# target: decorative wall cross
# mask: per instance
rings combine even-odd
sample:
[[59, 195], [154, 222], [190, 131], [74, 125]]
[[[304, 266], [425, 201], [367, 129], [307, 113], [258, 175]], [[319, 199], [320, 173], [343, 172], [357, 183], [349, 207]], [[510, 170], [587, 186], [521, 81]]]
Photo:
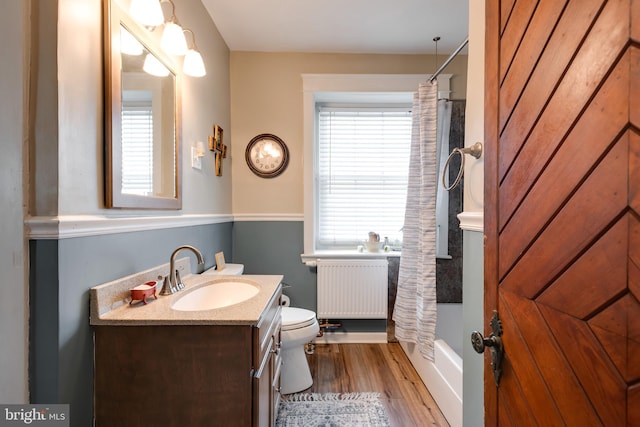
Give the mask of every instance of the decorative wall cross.
[[218, 125], [214, 125], [213, 130], [213, 135], [209, 137], [209, 150], [214, 151], [215, 155], [215, 172], [216, 176], [222, 176], [222, 159], [227, 157], [227, 146], [223, 142], [223, 129]]

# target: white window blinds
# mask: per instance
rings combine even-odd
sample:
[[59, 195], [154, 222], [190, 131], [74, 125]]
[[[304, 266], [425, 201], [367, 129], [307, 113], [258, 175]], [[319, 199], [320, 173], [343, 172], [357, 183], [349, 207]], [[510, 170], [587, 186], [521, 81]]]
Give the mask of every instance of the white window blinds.
[[324, 106], [318, 109], [318, 150], [316, 174], [317, 210], [316, 233], [316, 249], [352, 248], [368, 238], [368, 232], [372, 231], [393, 241], [401, 238], [406, 199], [411, 133], [411, 112], [409, 108], [370, 109], [366, 108], [337, 108]]
[[123, 105], [122, 112], [122, 192], [128, 194], [148, 195], [153, 193], [153, 116], [150, 104], [145, 106]]

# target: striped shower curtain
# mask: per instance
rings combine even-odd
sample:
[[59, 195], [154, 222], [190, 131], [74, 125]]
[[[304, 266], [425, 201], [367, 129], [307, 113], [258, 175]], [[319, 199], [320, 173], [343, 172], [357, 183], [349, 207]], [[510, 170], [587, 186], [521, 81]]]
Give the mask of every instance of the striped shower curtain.
[[401, 259], [399, 269], [398, 286], [393, 316], [396, 337], [400, 340], [416, 343], [419, 351], [426, 359], [433, 360], [433, 343], [435, 338], [436, 318], [436, 250], [435, 246], [436, 230], [435, 218], [437, 171], [436, 161], [437, 83], [420, 83], [418, 93], [414, 95], [413, 112], [413, 121], [409, 177]]

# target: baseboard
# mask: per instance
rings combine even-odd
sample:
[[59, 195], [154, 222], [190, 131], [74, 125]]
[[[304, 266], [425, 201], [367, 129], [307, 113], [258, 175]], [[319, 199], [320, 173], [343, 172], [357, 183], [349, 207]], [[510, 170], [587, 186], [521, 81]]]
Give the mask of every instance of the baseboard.
[[387, 332], [325, 332], [322, 337], [318, 337], [314, 340], [316, 344], [335, 344], [358, 343], [387, 343]]

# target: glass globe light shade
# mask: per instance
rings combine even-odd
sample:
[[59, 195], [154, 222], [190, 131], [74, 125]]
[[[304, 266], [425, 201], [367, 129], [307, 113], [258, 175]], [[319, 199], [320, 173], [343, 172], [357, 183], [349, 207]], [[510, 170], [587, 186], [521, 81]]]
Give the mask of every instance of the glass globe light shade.
[[164, 17], [161, 5], [159, 0], [131, 0], [129, 11], [131, 17], [137, 22], [144, 26], [153, 27], [161, 25], [164, 21]]
[[144, 62], [143, 69], [146, 72], [152, 75], [160, 77], [164, 77], [169, 75], [169, 71], [166, 66], [159, 61], [155, 56], [151, 54], [147, 54]]
[[143, 47], [139, 41], [130, 33], [125, 29], [121, 26], [120, 37], [120, 52], [124, 54], [135, 56], [141, 55], [143, 52]]
[[161, 47], [166, 52], [173, 55], [185, 55], [188, 49], [186, 39], [183, 32], [182, 27], [173, 22], [165, 23], [161, 41]]
[[183, 72], [187, 75], [194, 77], [201, 77], [207, 74], [206, 72], [203, 60], [201, 54], [197, 50], [193, 49], [189, 49], [185, 56], [183, 66]]

